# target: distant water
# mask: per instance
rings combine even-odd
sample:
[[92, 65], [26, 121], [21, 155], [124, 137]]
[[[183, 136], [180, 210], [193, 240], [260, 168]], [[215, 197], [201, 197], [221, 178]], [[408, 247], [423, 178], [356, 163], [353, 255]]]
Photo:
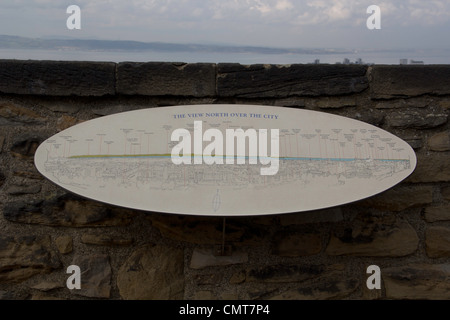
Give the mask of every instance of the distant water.
[[98, 61], [121, 62], [125, 61], [142, 62], [154, 61], [163, 62], [178, 62], [195, 63], [199, 62], [212, 63], [269, 64], [293, 64], [297, 63], [302, 64], [313, 63], [317, 59], [322, 63], [332, 64], [337, 63], [342, 63], [346, 59], [353, 63], [360, 59], [363, 63], [384, 64], [389, 64], [394, 65], [399, 64], [400, 59], [405, 59], [418, 61], [422, 61], [426, 64], [450, 64], [450, 50], [396, 51], [368, 52], [359, 52], [340, 54], [271, 54], [249, 53], [193, 52], [170, 52], [148, 51], [88, 51], [66, 50], [36, 50], [14, 49], [0, 49], [0, 59], [39, 60], [84, 61]]

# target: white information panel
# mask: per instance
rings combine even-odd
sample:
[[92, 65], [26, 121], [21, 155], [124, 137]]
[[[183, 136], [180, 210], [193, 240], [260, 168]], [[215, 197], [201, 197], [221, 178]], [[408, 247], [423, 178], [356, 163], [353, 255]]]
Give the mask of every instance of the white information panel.
[[410, 175], [416, 166], [416, 154], [405, 141], [377, 127], [352, 119], [321, 112], [280, 107], [249, 105], [191, 105], [144, 109], [116, 114], [87, 121], [62, 131], [43, 142], [35, 153], [35, 165], [41, 174], [63, 188], [84, 197], [119, 206], [149, 211], [194, 215], [225, 216], [260, 215], [307, 211], [340, 205], [372, 196], [392, 187]]

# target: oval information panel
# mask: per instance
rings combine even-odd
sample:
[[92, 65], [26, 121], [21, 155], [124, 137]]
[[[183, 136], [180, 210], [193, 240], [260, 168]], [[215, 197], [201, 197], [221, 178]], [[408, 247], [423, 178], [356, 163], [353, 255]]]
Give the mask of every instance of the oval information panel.
[[56, 134], [42, 143], [35, 154], [35, 164], [40, 173], [61, 187], [84, 197], [111, 204], [141, 210], [182, 214], [220, 216], [261, 215], [306, 211], [335, 206], [367, 198], [392, 187], [412, 173], [416, 164], [415, 153], [405, 141], [377, 127], [352, 119], [315, 111], [277, 107], [249, 105], [190, 105], [137, 110], [106, 116], [81, 123]]

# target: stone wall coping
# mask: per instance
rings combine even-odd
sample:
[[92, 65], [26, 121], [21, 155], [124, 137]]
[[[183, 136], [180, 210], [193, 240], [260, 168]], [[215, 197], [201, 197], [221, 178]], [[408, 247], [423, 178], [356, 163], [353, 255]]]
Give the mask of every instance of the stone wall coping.
[[258, 64], [246, 65], [234, 63], [138, 62], [120, 62], [62, 61], [34, 60], [0, 60], [0, 93], [9, 94], [49, 96], [82, 96], [86, 97], [124, 95], [159, 96], [260, 98], [263, 92], [263, 98], [282, 98], [296, 96], [308, 97], [349, 95], [369, 90], [372, 99], [385, 99], [409, 96], [432, 95], [450, 95], [450, 65], [403, 66], [397, 65], [360, 65], [322, 64], [318, 65], [308, 64], [288, 64], [284, 65]]

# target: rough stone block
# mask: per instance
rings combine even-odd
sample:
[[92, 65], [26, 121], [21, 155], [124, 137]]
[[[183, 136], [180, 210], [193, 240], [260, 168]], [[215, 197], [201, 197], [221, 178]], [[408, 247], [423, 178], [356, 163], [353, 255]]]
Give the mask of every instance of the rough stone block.
[[[406, 137], [402, 139], [406, 142], [415, 150], [419, 149], [423, 147], [423, 142], [422, 138], [418, 137]], [[401, 136], [400, 138], [402, 138]]]
[[356, 107], [357, 105], [356, 98], [353, 96], [344, 96], [340, 97], [327, 97], [315, 100], [308, 104], [308, 106], [310, 106], [314, 108], [325, 109], [332, 109], [348, 107]]
[[80, 255], [74, 256], [71, 264], [79, 266], [81, 273], [81, 289], [76, 289], [70, 291], [74, 294], [86, 297], [97, 298], [109, 298], [111, 294], [111, 276], [112, 272], [108, 254], [94, 254], [92, 255]]
[[450, 257], [450, 228], [441, 226], [433, 226], [427, 228], [425, 236], [426, 240], [426, 250], [428, 257], [433, 258]]
[[218, 96], [223, 97], [264, 98], [283, 98], [291, 96], [319, 96], [342, 95], [361, 92], [368, 88], [368, 81], [366, 76], [367, 66], [315, 65], [260, 65], [218, 64], [217, 88]]
[[173, 96], [185, 96], [202, 97], [215, 96], [216, 92], [215, 83], [216, 66], [214, 64], [196, 63], [192, 64], [180, 63], [172, 63], [150, 62], [144, 63], [124, 62], [118, 64], [117, 71], [117, 90], [118, 94], [133, 95], [162, 96], [168, 95]]
[[347, 297], [359, 287], [359, 280], [353, 275], [347, 276], [345, 266], [341, 264], [329, 264], [326, 266], [311, 265], [295, 266], [288, 266], [284, 265], [274, 266], [268, 266], [258, 269], [251, 269], [247, 271], [247, 281], [251, 281], [264, 282], [273, 284], [280, 283], [287, 283], [294, 284], [294, 288], [278, 293], [268, 292], [266, 291], [258, 294], [259, 296], [273, 300], [312, 300], [341, 299]]
[[43, 136], [39, 134], [25, 133], [27, 134], [20, 135], [16, 137], [11, 148], [11, 153], [14, 157], [25, 160], [33, 160], [36, 151], [41, 142], [45, 140]]
[[61, 236], [55, 239], [55, 244], [61, 254], [66, 254], [72, 252], [73, 248], [73, 240], [71, 236]]
[[97, 62], [56, 61], [8, 60], [0, 60], [0, 92], [14, 94], [57, 96], [96, 96], [111, 95], [115, 94], [115, 63]]
[[64, 115], [59, 118], [58, 118], [56, 126], [57, 130], [60, 131], [64, 130], [77, 124], [81, 122], [80, 120], [71, 116]]
[[278, 106], [296, 108], [305, 108], [307, 105], [307, 103], [304, 98], [294, 97], [287, 97], [289, 98], [284, 98], [278, 99], [274, 102], [274, 106]]
[[22, 183], [24, 184], [17, 185], [15, 184], [10, 186], [5, 190], [8, 194], [17, 196], [18, 195], [32, 194], [36, 194], [40, 192], [42, 187], [38, 184], [28, 184]]
[[21, 201], [7, 203], [4, 208], [3, 213], [4, 218], [9, 221], [21, 223], [49, 225], [50, 226], [81, 227], [94, 227], [121, 226], [130, 224], [135, 215], [132, 210], [106, 205], [67, 194], [59, 197], [26, 203]]
[[450, 66], [446, 65], [432, 66], [395, 66], [379, 65], [372, 67], [371, 76], [372, 79], [370, 85], [372, 98], [380, 99], [422, 95], [426, 94], [439, 95], [443, 95], [450, 94]]
[[39, 236], [30, 235], [26, 236], [18, 236], [16, 237], [0, 236], [0, 283], [17, 283], [29, 278], [37, 274], [48, 273], [52, 271], [60, 266], [60, 262], [55, 251], [52, 249], [50, 236]]
[[433, 102], [429, 100], [422, 98], [415, 98], [413, 99], [405, 99], [391, 100], [381, 101], [377, 103], [376, 102], [375, 108], [380, 109], [389, 109], [410, 108], [425, 108]]
[[446, 154], [434, 154], [430, 156], [421, 155], [417, 157], [417, 163], [415, 171], [404, 181], [407, 182], [419, 183], [422, 182], [446, 182], [450, 181], [450, 165], [449, 156]]
[[351, 225], [341, 226], [336, 228], [332, 235], [326, 250], [327, 255], [339, 256], [343, 255], [358, 256], [389, 257], [399, 257], [408, 255], [414, 253], [418, 247], [419, 239], [416, 232], [413, 228], [407, 221], [399, 219], [394, 216], [383, 216], [379, 217], [368, 215], [360, 215]]
[[[223, 235], [223, 219], [212, 217], [197, 217], [191, 216], [169, 215], [152, 214], [147, 217], [155, 227], [161, 232], [162, 236], [178, 241], [183, 241], [196, 244], [206, 244], [210, 245], [221, 244]], [[260, 244], [259, 238], [262, 228], [256, 227], [240, 219], [227, 219], [226, 224], [226, 242], [238, 242], [245, 245]]]
[[443, 100], [439, 101], [438, 105], [442, 108], [445, 109], [450, 109], [450, 100], [448, 99]]
[[448, 187], [442, 187], [441, 190], [442, 197], [448, 201], [450, 201], [450, 186], [446, 186]]
[[274, 235], [272, 254], [289, 257], [306, 256], [314, 255], [320, 253], [322, 246], [322, 242], [321, 237], [319, 233], [288, 232], [281, 232]]
[[215, 254], [213, 250], [201, 249], [196, 248], [193, 253], [190, 264], [190, 268], [195, 269], [200, 269], [213, 266], [223, 266], [236, 264], [240, 264], [248, 262], [248, 253], [234, 250], [230, 255], [219, 256]]
[[421, 264], [419, 265], [411, 265], [382, 269], [381, 271], [386, 293], [386, 298], [391, 299], [416, 299], [441, 300], [450, 299], [450, 264]]
[[5, 175], [1, 172], [0, 173], [0, 187], [2, 187], [6, 179]]
[[199, 274], [195, 275], [193, 278], [194, 282], [198, 285], [215, 285], [223, 281], [224, 277], [225, 274], [223, 273], [216, 272], [217, 270], [213, 268], [211, 269], [213, 273]]
[[430, 150], [433, 151], [441, 151], [439, 152], [446, 151], [450, 151], [450, 131], [445, 131], [436, 134], [432, 136], [428, 139], [428, 145]]
[[446, 124], [448, 120], [448, 115], [443, 112], [429, 112], [425, 110], [415, 110], [407, 109], [403, 111], [396, 111], [391, 113], [385, 117], [388, 123], [392, 127], [401, 128], [424, 129], [429, 129], [437, 127]]
[[44, 180], [45, 178], [39, 173], [35, 167], [34, 167], [31, 169], [32, 171], [17, 170], [13, 172], [13, 175], [19, 177], [28, 179], [39, 180]]
[[425, 219], [427, 222], [446, 221], [450, 221], [450, 205], [446, 205], [442, 206], [438, 206], [428, 207], [426, 208], [424, 213]]
[[183, 250], [165, 246], [155, 246], [147, 245], [137, 249], [128, 257], [119, 270], [117, 278], [117, 286], [123, 299], [128, 300], [144, 300], [151, 299], [162, 300], [183, 299], [184, 295], [184, 255]]
[[348, 115], [351, 118], [367, 123], [380, 127], [384, 123], [385, 115], [384, 113], [376, 109], [368, 108], [367, 108], [362, 112], [352, 113]]
[[45, 119], [35, 112], [33, 110], [19, 106], [9, 103], [0, 103], [0, 125], [19, 125], [17, 124], [30, 125], [41, 124], [45, 123]]
[[40, 291], [47, 292], [56, 289], [63, 288], [64, 286], [62, 282], [43, 281], [35, 285], [30, 288], [35, 289]]
[[245, 270], [241, 270], [241, 271], [236, 272], [231, 275], [229, 282], [231, 284], [239, 284], [245, 282], [246, 278], [246, 272]]
[[134, 239], [128, 238], [116, 237], [105, 235], [83, 234], [81, 237], [81, 242], [87, 244], [95, 245], [110, 246], [127, 246], [132, 244]]
[[337, 267], [333, 265], [291, 265], [282, 264], [278, 265], [272, 265], [246, 269], [246, 282], [271, 283], [299, 282], [315, 278], [317, 276], [328, 272]]

